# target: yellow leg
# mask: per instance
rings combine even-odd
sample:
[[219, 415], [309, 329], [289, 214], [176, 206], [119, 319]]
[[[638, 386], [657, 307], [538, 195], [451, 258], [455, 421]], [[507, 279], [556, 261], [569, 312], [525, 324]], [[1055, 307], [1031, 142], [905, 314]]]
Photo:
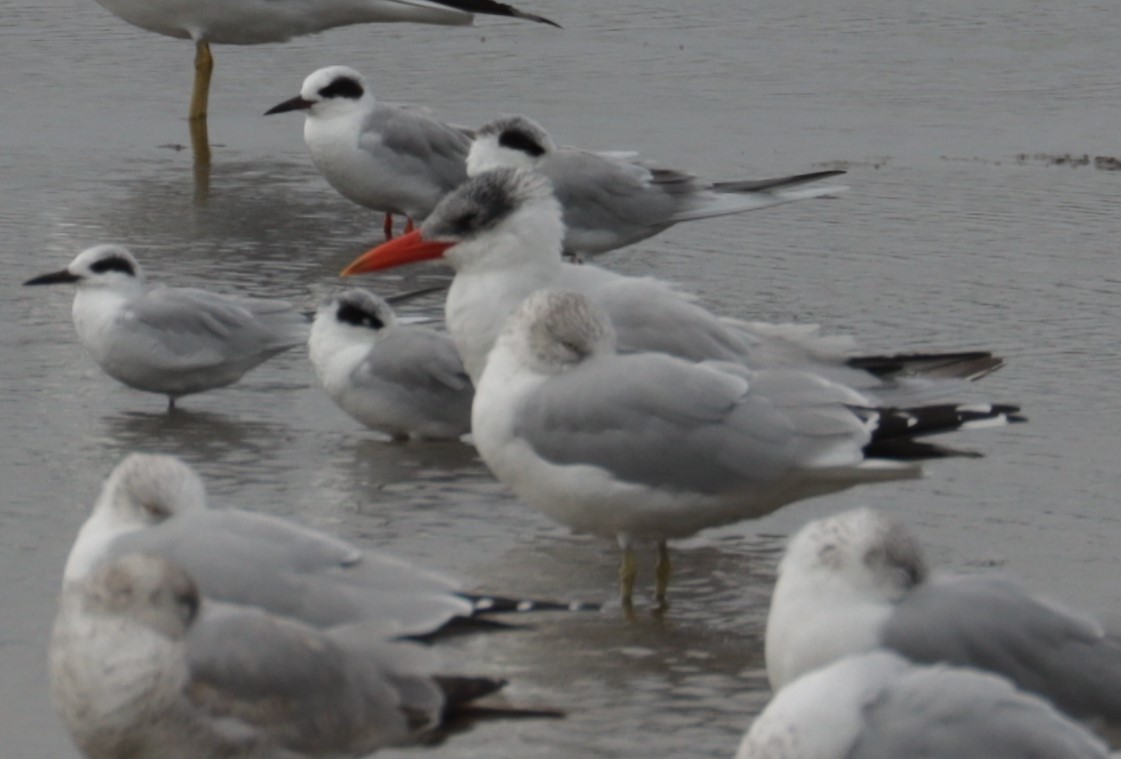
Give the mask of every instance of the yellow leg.
[[213, 69], [213, 58], [208, 43], [204, 41], [197, 41], [196, 46], [195, 71], [194, 88], [191, 101], [189, 116], [190, 121], [206, 120], [208, 105], [208, 98], [211, 76]]
[[634, 553], [629, 545], [624, 545], [621, 565], [619, 573], [621, 602], [625, 610], [629, 612], [633, 609], [633, 591], [637, 574], [637, 563]]
[[663, 540], [658, 542], [658, 558], [656, 566], [656, 600], [660, 608], [667, 606], [667, 592], [672, 569], [667, 543]]

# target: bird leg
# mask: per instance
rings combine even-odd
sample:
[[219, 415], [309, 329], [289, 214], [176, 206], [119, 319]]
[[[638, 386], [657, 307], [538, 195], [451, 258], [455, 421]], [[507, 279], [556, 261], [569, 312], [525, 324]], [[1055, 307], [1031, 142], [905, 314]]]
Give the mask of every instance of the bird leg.
[[625, 610], [629, 613], [633, 610], [633, 591], [637, 574], [637, 562], [629, 540], [621, 537], [619, 541], [623, 552], [622, 561], [619, 572], [621, 602]]
[[204, 40], [198, 40], [196, 44], [195, 73], [194, 86], [190, 107], [189, 117], [191, 121], [205, 120], [207, 115], [210, 82], [213, 69], [213, 59], [208, 43]]
[[175, 396], [168, 396], [168, 404], [167, 411], [169, 414], [175, 411], [176, 406], [175, 405]]
[[656, 600], [659, 607], [664, 609], [667, 605], [667, 595], [669, 580], [671, 575], [672, 567], [666, 540], [658, 541], [658, 557], [656, 565]]
[[414, 223], [411, 217], [406, 216], [406, 222], [404, 230], [404, 233], [408, 234], [414, 231]]
[[393, 239], [393, 219], [392, 214], [387, 212], [384, 217], [383, 229], [385, 238], [388, 241]]

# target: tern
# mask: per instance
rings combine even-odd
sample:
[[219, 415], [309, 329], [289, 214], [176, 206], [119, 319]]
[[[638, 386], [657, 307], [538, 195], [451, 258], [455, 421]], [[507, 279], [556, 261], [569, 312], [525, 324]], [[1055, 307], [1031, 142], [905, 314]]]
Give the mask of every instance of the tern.
[[856, 390], [809, 372], [789, 369], [751, 369], [724, 362], [695, 363], [660, 353], [617, 354], [613, 329], [606, 315], [582, 294], [545, 290], [530, 295], [509, 318], [477, 386], [472, 422], [474, 442], [485, 463], [520, 499], [573, 530], [616, 539], [624, 552], [619, 581], [622, 602], [630, 607], [636, 573], [632, 546], [639, 541], [658, 543], [656, 600], [664, 606], [670, 573], [667, 540], [691, 536], [703, 529], [762, 517], [791, 502], [835, 492], [861, 484], [919, 477], [922, 459], [974, 454], [924, 442], [924, 437], [971, 427], [993, 426], [1019, 420], [1016, 406], [946, 404], [887, 410]]
[[[563, 263], [561, 253], [564, 228], [561, 209], [548, 178], [528, 170], [507, 168], [486, 172], [468, 180], [444, 198], [420, 228], [368, 251], [344, 269], [342, 277], [377, 271], [419, 261], [440, 259], [457, 270], [444, 307], [448, 330], [472, 380], [477, 384], [489, 353], [507, 317], [522, 300], [537, 290], [548, 288], [582, 292], [609, 314], [621, 353], [659, 351], [694, 361], [721, 360], [753, 367], [811, 366], [837, 380], [877, 392], [877, 397], [886, 403], [899, 378], [915, 375], [931, 378], [979, 378], [999, 368], [1004, 361], [983, 350], [941, 354], [856, 355], [851, 340], [820, 335], [814, 325], [779, 325], [722, 318], [697, 305], [694, 298], [653, 277], [628, 277], [596, 266]], [[905, 397], [914, 388], [898, 387]]]
[[847, 189], [843, 186], [802, 187], [807, 184], [846, 173], [837, 169], [769, 179], [713, 183], [705, 182], [689, 173], [642, 161], [633, 153], [600, 153], [568, 147], [557, 147], [548, 133], [539, 124], [525, 116], [515, 115], [494, 120], [478, 130], [467, 158], [467, 172], [472, 177], [496, 168], [522, 168], [535, 170], [549, 178], [563, 210], [565, 228], [564, 253], [576, 256], [598, 255], [652, 237], [678, 223], [755, 210], [790, 202], [836, 194]]
[[172, 37], [193, 40], [196, 47], [195, 76], [189, 116], [192, 122], [206, 121], [209, 88], [213, 67], [210, 43], [243, 45], [283, 42], [292, 38], [352, 24], [406, 22], [441, 25], [471, 25], [475, 14], [514, 17], [558, 27], [555, 22], [493, 0], [314, 0], [142, 0], [97, 0], [100, 5], [127, 22], [148, 31]]
[[[411, 745], [439, 739], [449, 721], [472, 717], [474, 701], [500, 689], [506, 681], [489, 677], [463, 677], [432, 673], [434, 656], [414, 645], [388, 642], [360, 626], [323, 631], [260, 610], [212, 604], [183, 569], [159, 556], [130, 554], [103, 565], [88, 576], [65, 583], [50, 645], [50, 677], [53, 703], [76, 744], [89, 759], [196, 759], [221, 756], [231, 759], [295, 759], [364, 757], [382, 747]], [[494, 708], [477, 711], [479, 717], [562, 716], [558, 713]]]
[[766, 666], [773, 689], [779, 690], [805, 673], [848, 655], [884, 648], [919, 664], [943, 663], [996, 673], [1048, 700], [1071, 717], [1121, 727], [1121, 636], [1107, 632], [1098, 621], [1034, 595], [1014, 580], [993, 576], [931, 576], [917, 539], [902, 524], [872, 509], [858, 509], [807, 524], [791, 539], [779, 569], [766, 630]]
[[381, 552], [363, 551], [342, 540], [283, 519], [253, 512], [208, 508], [204, 483], [194, 470], [176, 457], [133, 453], [121, 461], [107, 479], [87, 521], [82, 525], [66, 562], [64, 579], [78, 580], [116, 557], [136, 552], [162, 555], [189, 572], [207, 597], [215, 601], [255, 607], [321, 628], [358, 624], [381, 630], [386, 636], [428, 638], [461, 627], [495, 628], [491, 615], [509, 612], [593, 610], [595, 605], [532, 601], [463, 592], [458, 582]]
[[418, 109], [386, 103], [374, 97], [364, 76], [346, 66], [331, 66], [317, 70], [305, 79], [299, 95], [270, 108], [265, 115], [296, 111], [305, 112], [304, 141], [316, 167], [334, 189], [352, 202], [385, 214], [385, 237], [392, 238], [392, 213], [407, 216], [406, 231], [429, 214], [442, 197], [466, 179], [466, 159], [471, 142], [471, 131], [445, 123]]
[[[322, 386], [341, 409], [366, 426], [397, 439], [457, 439], [470, 431], [470, 418], [474, 389], [448, 334], [418, 326], [400, 325], [388, 301], [362, 289], [350, 289], [331, 298], [317, 310], [308, 342], [309, 356]], [[395, 297], [398, 301], [415, 294]]]
[[133, 255], [121, 245], [99, 245], [82, 251], [65, 269], [30, 279], [24, 285], [76, 284], [77, 288], [71, 313], [80, 340], [98, 365], [110, 376], [132, 388], [168, 396], [168, 411], [175, 409], [176, 398], [233, 384], [249, 371], [275, 355], [307, 342], [308, 321], [287, 302], [265, 299], [231, 297], [199, 289], [149, 285]]

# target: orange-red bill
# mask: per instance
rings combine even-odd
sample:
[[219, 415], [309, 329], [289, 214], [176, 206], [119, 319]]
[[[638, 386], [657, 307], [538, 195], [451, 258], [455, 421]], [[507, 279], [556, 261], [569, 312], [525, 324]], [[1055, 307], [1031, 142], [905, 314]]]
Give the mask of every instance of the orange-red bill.
[[439, 258], [448, 248], [453, 247], [454, 243], [447, 242], [427, 241], [422, 238], [420, 230], [416, 230], [386, 242], [368, 251], [349, 264], [341, 273], [342, 277], [392, 268], [414, 262]]

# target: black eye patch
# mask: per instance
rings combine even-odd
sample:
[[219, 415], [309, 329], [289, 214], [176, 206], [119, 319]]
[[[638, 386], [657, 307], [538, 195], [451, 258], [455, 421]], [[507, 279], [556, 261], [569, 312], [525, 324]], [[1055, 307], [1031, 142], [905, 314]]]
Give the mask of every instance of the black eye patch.
[[364, 91], [361, 85], [353, 79], [345, 77], [339, 77], [334, 80], [328, 85], [320, 89], [318, 94], [324, 98], [330, 98], [339, 97], [357, 100], [362, 97]]
[[511, 149], [520, 151], [534, 157], [539, 157], [546, 152], [543, 146], [525, 131], [518, 129], [506, 129], [499, 135], [499, 145]]
[[117, 256], [111, 256], [101, 259], [93, 263], [90, 267], [91, 271], [99, 274], [111, 271], [116, 271], [121, 272], [129, 276], [135, 276], [135, 271], [132, 264], [125, 258]]
[[338, 321], [375, 330], [382, 329], [385, 325], [376, 315], [353, 304], [344, 302], [339, 304], [337, 315]]

